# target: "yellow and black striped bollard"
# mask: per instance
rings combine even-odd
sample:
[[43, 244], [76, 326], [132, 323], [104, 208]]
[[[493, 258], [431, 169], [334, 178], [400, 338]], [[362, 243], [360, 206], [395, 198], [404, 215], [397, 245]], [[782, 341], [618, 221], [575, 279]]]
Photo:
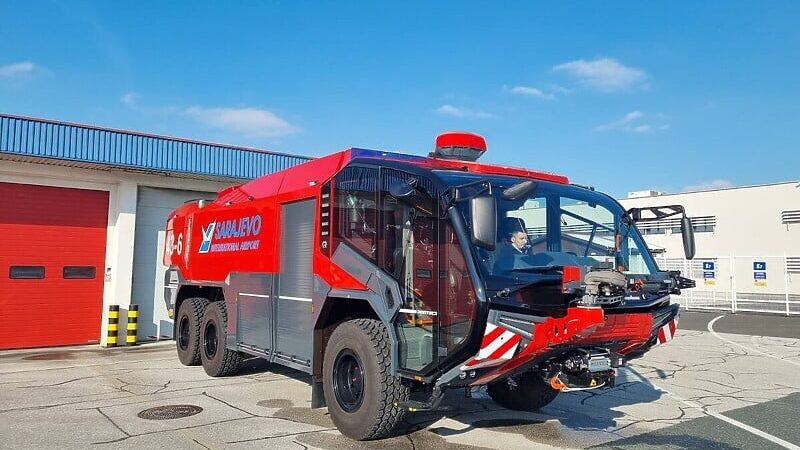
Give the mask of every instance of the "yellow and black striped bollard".
[[118, 339], [119, 311], [119, 305], [110, 305], [108, 315], [107, 336], [106, 347], [116, 347]]
[[131, 346], [136, 345], [137, 341], [138, 321], [138, 305], [132, 304], [129, 307], [127, 315], [126, 338], [126, 345]]

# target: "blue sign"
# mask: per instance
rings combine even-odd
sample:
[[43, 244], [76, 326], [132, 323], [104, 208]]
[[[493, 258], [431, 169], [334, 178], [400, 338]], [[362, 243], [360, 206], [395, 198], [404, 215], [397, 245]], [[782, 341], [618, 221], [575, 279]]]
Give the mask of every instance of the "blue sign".
[[703, 270], [706, 271], [711, 271], [715, 270], [715, 263], [712, 261], [704, 261], [703, 264]]
[[714, 279], [715, 277], [715, 272], [713, 271], [706, 271], [708, 272], [703, 272], [703, 278], [706, 279]]
[[762, 261], [756, 261], [754, 262], [753, 263], [753, 270], [756, 271], [766, 271], [766, 262]]
[[765, 280], [767, 279], [766, 272], [754, 272], [754, 279], [759, 280]]

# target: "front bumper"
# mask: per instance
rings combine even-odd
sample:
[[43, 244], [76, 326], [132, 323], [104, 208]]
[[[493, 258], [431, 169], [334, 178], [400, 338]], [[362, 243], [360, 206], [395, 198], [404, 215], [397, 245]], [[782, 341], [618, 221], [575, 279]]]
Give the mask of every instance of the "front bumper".
[[520, 315], [511, 315], [501, 312], [491, 314], [479, 353], [461, 365], [462, 372], [469, 373], [469, 377], [462, 377], [470, 385], [482, 385], [504, 377], [528, 370], [544, 361], [554, 359], [576, 348], [605, 348], [620, 358], [631, 359], [642, 355], [652, 347], [667, 342], [674, 336], [679, 308], [677, 304], [668, 304], [649, 311], [633, 310], [622, 312], [607, 311], [599, 307], [570, 307], [564, 317], [528, 317], [528, 328]]

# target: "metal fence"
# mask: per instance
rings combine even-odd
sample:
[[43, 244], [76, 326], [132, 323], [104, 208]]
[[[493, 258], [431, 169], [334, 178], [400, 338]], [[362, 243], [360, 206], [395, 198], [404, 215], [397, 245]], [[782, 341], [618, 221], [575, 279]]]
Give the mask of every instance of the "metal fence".
[[247, 147], [233, 146], [130, 131], [0, 113], [0, 153], [103, 164], [126, 168], [133, 168], [172, 173], [182, 173], [241, 179], [249, 179], [288, 168], [311, 159], [307, 157], [267, 151]]
[[682, 258], [657, 257], [656, 261], [662, 270], [680, 270], [683, 276], [694, 279], [698, 288], [684, 290], [677, 300], [686, 310], [720, 310], [734, 312], [748, 312], [771, 313], [787, 315], [800, 315], [800, 256], [752, 256], [730, 255], [725, 257], [699, 258], [690, 261]]

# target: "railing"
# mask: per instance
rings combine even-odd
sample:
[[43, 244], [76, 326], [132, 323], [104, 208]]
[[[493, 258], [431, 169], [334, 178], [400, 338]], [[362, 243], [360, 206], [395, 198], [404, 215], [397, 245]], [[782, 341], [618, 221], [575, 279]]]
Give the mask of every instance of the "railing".
[[800, 258], [796, 256], [751, 256], [729, 255], [717, 257], [697, 258], [690, 261], [680, 258], [657, 257], [656, 261], [662, 270], [680, 270], [683, 275], [696, 281], [697, 288], [684, 290], [682, 295], [675, 297], [682, 306], [688, 310], [721, 310], [733, 312], [748, 312], [771, 313], [787, 315], [800, 315], [800, 267], [797, 263]]
[[0, 114], [0, 153], [104, 164], [125, 168], [133, 168], [173, 173], [186, 173], [233, 178], [249, 179], [284, 169], [311, 159], [306, 157], [267, 151], [246, 147], [233, 146], [151, 134], [6, 114]]

